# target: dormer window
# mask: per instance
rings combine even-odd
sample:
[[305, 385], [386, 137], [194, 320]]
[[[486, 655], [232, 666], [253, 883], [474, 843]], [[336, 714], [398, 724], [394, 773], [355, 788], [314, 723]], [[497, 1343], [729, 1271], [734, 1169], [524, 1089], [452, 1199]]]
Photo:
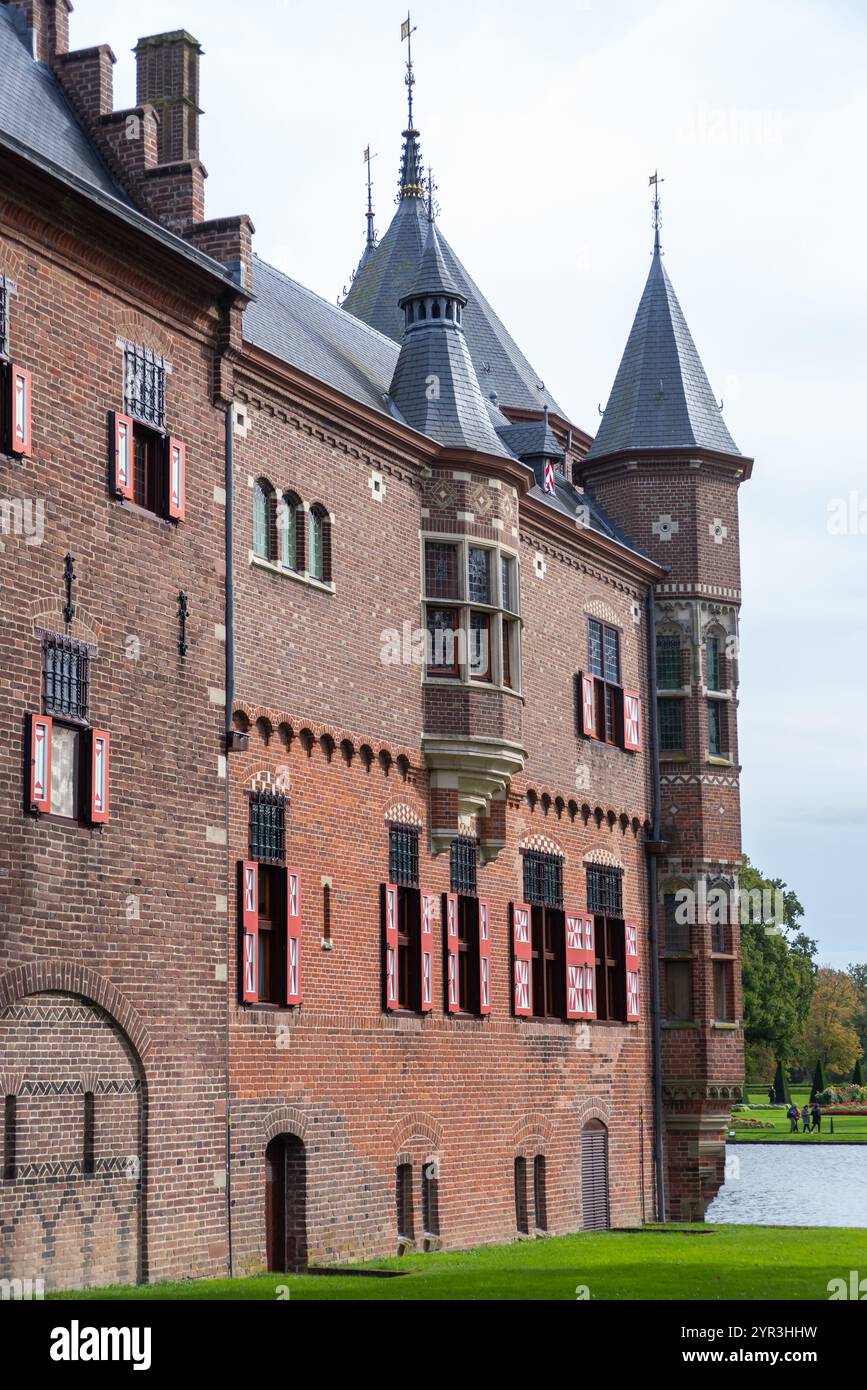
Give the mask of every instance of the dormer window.
[[426, 308], [423, 301], [419, 303], [418, 308], [418, 312], [417, 316], [419, 320], [423, 320], [427, 317], [426, 312]]
[[452, 300], [448, 300], [446, 303], [446, 318], [450, 320], [454, 319], [454, 304]]
[[413, 321], [414, 316], [412, 303], [409, 303], [406, 307], [405, 313], [406, 319], [406, 325], [409, 326]]
[[441, 306], [439, 300], [434, 300], [432, 307], [432, 317], [438, 320], [441, 316]]

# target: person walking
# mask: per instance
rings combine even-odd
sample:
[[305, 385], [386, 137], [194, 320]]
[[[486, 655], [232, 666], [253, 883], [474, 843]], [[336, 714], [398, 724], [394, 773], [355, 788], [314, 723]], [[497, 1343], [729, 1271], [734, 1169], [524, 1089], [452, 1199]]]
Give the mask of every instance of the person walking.
[[799, 1109], [792, 1101], [786, 1113], [790, 1121], [790, 1132], [797, 1135], [798, 1129]]
[[811, 1129], [811, 1114], [809, 1104], [805, 1103], [801, 1112], [802, 1126], [802, 1133], [809, 1133]]
[[817, 1133], [821, 1133], [821, 1109], [818, 1102], [814, 1102], [812, 1108], [812, 1114], [813, 1128]]
[[773, 1084], [768, 1087], [768, 1096], [769, 1104], [772, 1106], [776, 1104], [776, 1093]]

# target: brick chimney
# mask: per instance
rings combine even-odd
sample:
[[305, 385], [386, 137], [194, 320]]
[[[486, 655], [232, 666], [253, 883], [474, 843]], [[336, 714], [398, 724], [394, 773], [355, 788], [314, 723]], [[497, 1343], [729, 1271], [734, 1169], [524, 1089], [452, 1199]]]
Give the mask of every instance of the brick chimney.
[[201, 113], [198, 103], [199, 91], [199, 58], [203, 51], [198, 41], [184, 30], [140, 38], [135, 49], [137, 68], [137, 105], [152, 105], [161, 119], [158, 137], [158, 159], [160, 164], [171, 164], [195, 160], [199, 153], [198, 119]]
[[69, 14], [73, 7], [70, 0], [0, 0], [12, 11], [16, 11], [21, 29], [29, 31], [34, 58], [50, 65], [57, 56], [68, 52], [69, 38]]

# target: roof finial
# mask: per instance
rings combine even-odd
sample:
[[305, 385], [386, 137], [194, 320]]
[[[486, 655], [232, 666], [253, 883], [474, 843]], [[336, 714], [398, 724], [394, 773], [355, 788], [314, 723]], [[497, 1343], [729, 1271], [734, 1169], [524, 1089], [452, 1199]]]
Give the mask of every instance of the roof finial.
[[371, 162], [376, 155], [371, 155], [369, 144], [364, 151], [364, 161], [367, 167], [367, 210], [366, 214], [367, 226], [366, 243], [368, 248], [373, 248], [376, 244], [377, 238], [374, 225], [374, 214], [372, 200]]
[[401, 41], [406, 40], [408, 44], [408, 52], [405, 81], [408, 95], [408, 125], [403, 133], [404, 139], [399, 180], [398, 202], [407, 197], [423, 198], [424, 194], [423, 179], [423, 169], [418, 142], [418, 132], [413, 125], [413, 90], [415, 82], [411, 52], [411, 36], [417, 30], [411, 23], [409, 11], [407, 17], [401, 24]]
[[654, 170], [653, 175], [649, 176], [649, 186], [654, 187], [653, 208], [654, 248], [654, 255], [660, 255], [660, 229], [661, 225], [660, 208], [659, 185], [666, 180], [658, 175], [658, 170]]
[[438, 202], [435, 196], [438, 188], [435, 182], [432, 168], [429, 167], [426, 182], [427, 217], [429, 222], [434, 222], [440, 211]]
[[411, 26], [411, 18], [408, 10], [407, 19], [401, 24], [401, 40], [406, 40], [408, 45], [408, 52], [405, 82], [407, 87], [408, 101], [408, 128], [413, 128], [413, 87], [415, 82], [412, 63], [411, 48], [411, 36], [416, 30], [417, 26]]

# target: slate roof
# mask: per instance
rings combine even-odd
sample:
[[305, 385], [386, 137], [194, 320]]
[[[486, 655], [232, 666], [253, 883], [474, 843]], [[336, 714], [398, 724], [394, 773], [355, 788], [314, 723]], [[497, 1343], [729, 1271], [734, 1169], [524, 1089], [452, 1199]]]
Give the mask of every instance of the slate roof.
[[415, 277], [408, 291], [400, 300], [401, 307], [407, 300], [428, 295], [443, 294], [458, 297], [465, 305], [466, 297], [446, 265], [444, 259], [439, 236], [434, 222], [430, 222], [427, 239]]
[[498, 430], [499, 436], [515, 456], [522, 459], [550, 457], [562, 458], [564, 451], [563, 446], [546, 423], [542, 420], [509, 424]]
[[[362, 256], [343, 308], [398, 343], [403, 340], [404, 318], [398, 302], [411, 290], [420, 263], [428, 226], [426, 205], [420, 196], [402, 196], [388, 230], [376, 247]], [[463, 326], [472, 359], [484, 396], [495, 390], [504, 407], [540, 409], [545, 405], [565, 419], [569, 417], [547, 390], [538, 388], [541, 378], [527, 361], [438, 228], [441, 249], [445, 264], [468, 303], [463, 315]]]
[[129, 201], [81, 127], [60, 85], [48, 66], [34, 60], [28, 41], [27, 30], [18, 23], [20, 11], [0, 4], [0, 128], [29, 150], [83, 180], [101, 194], [107, 195], [129, 206]]
[[735, 455], [740, 454], [724, 422], [660, 254], [656, 248], [648, 278], [598, 432], [586, 458], [591, 460], [616, 452], [688, 447], [700, 447]]

